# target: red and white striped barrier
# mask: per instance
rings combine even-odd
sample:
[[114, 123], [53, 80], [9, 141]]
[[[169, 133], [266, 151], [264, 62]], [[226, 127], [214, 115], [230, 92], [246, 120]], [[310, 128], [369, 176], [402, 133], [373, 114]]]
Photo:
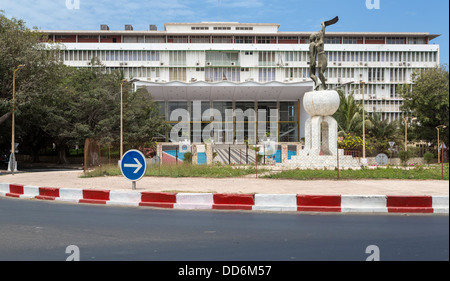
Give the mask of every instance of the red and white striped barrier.
[[14, 184], [0, 183], [0, 196], [29, 199], [65, 201], [79, 203], [116, 205], [139, 206], [176, 209], [200, 209], [233, 210], [278, 211], [311, 212], [364, 213], [449, 213], [449, 196], [402, 196], [380, 195], [307, 195], [285, 194], [257, 194], [253, 195], [239, 194], [187, 193], [170, 193], [103, 190], [26, 186]]

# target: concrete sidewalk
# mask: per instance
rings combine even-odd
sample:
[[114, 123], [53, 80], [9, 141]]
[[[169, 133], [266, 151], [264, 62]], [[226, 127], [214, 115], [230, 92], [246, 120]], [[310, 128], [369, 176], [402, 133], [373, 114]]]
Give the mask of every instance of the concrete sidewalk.
[[[243, 178], [226, 178], [222, 179], [208, 178], [179, 178], [145, 177], [137, 183], [137, 192], [170, 192], [179, 193], [183, 192], [206, 193], [237, 194], [289, 194], [312, 195], [383, 195], [406, 196], [449, 196], [449, 181], [425, 180], [319, 180], [308, 181], [292, 180], [259, 179], [247, 177]], [[6, 183], [33, 186], [56, 188], [69, 188], [98, 190], [131, 191], [131, 182], [121, 176], [115, 177], [79, 178], [83, 171], [58, 171], [56, 172], [34, 172], [0, 176], [0, 183]]]

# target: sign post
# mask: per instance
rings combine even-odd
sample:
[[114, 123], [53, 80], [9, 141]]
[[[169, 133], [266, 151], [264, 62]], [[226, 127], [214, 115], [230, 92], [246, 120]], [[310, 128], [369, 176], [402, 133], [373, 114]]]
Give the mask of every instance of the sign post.
[[136, 181], [138, 181], [144, 176], [146, 169], [146, 160], [144, 155], [140, 151], [136, 150], [128, 150], [123, 156], [121, 160], [119, 165], [122, 173], [128, 180], [132, 181], [132, 189], [135, 190], [136, 188]]

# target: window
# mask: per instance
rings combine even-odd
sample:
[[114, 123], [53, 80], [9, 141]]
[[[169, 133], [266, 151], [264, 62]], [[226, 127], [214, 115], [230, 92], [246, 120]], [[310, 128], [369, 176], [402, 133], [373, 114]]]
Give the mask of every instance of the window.
[[188, 37], [186, 36], [168, 36], [168, 43], [187, 43], [187, 41]]
[[145, 43], [165, 43], [165, 37], [161, 36], [146, 36], [145, 39]]
[[240, 82], [240, 68], [206, 68], [205, 76], [205, 80], [208, 82], [229, 81], [236, 82]]
[[148, 61], [160, 61], [160, 52], [158, 51], [146, 51], [146, 56], [147, 54], [146, 59]]
[[98, 40], [98, 36], [96, 35], [80, 35], [79, 34], [78, 39], [91, 39]]
[[253, 27], [236, 27], [235, 30], [253, 30]]
[[191, 30], [209, 30], [209, 27], [206, 27], [203, 26], [199, 27], [191, 27]]
[[173, 66], [185, 66], [186, 64], [186, 51], [170, 51], [169, 54], [170, 65]]
[[231, 27], [215, 27], [212, 29], [217, 30], [231, 30]]
[[55, 40], [60, 40], [69, 39], [72, 37], [69, 35], [55, 35]]
[[359, 41], [361, 42], [364, 39], [360, 37], [344, 37], [344, 44], [358, 44], [358, 40]]
[[253, 37], [251, 36], [236, 36], [235, 39], [235, 43], [238, 44], [253, 44]]
[[340, 44], [341, 42], [341, 38], [339, 37], [325, 37], [325, 44]]
[[259, 69], [259, 82], [266, 82], [275, 81], [275, 68], [263, 68]]
[[212, 51], [214, 52], [206, 52], [206, 64], [211, 63], [211, 66], [238, 66], [239, 64], [239, 53], [237, 52], [216, 52]]
[[305, 61], [306, 59], [305, 54], [306, 56], [306, 52], [288, 51], [289, 52], [285, 52], [285, 61], [288, 62], [296, 62]]
[[270, 51], [268, 52], [260, 52], [258, 53], [259, 57], [259, 65], [262, 66], [275, 66], [275, 52], [270, 52]]
[[186, 80], [186, 69], [184, 68], [169, 68], [169, 80], [172, 81], [181, 81], [185, 82]]
[[257, 43], [260, 44], [267, 44], [276, 43], [276, 39], [275, 37], [265, 36], [258, 36], [257, 39]]
[[233, 43], [233, 41], [232, 37], [228, 36], [213, 36], [212, 41], [214, 43], [218, 44], [222, 43], [229, 44]]
[[387, 40], [387, 44], [405, 44], [406, 38], [402, 37], [388, 37]]
[[210, 37], [208, 36], [191, 36], [190, 39], [191, 39], [191, 43], [209, 43], [210, 41]]
[[[291, 79], [302, 78], [308, 78], [309, 76], [309, 68], [289, 68], [285, 69], [285, 77], [288, 79], [293, 78]], [[327, 71], [326, 74], [328, 73]]]
[[425, 44], [425, 39], [423, 38], [409, 38], [408, 40], [408, 44]]

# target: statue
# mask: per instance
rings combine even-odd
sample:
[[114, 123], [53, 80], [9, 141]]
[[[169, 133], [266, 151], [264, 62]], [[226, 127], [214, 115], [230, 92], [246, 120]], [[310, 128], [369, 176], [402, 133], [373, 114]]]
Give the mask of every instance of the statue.
[[[304, 168], [324, 168], [328, 169], [338, 167], [355, 168], [360, 167], [359, 161], [348, 155], [344, 155], [344, 150], [338, 148], [338, 124], [332, 115], [338, 110], [340, 103], [340, 97], [336, 90], [327, 90], [326, 79], [324, 75], [327, 69], [327, 58], [324, 50], [325, 40], [325, 28], [330, 25], [334, 24], [340, 20], [336, 16], [333, 20], [322, 22], [322, 29], [317, 33], [311, 34], [310, 39], [309, 53], [310, 59], [310, 76], [316, 85], [313, 90], [305, 93], [303, 97], [303, 106], [306, 112], [309, 116], [304, 125], [305, 131], [305, 142], [304, 147], [296, 156], [292, 156], [286, 163], [289, 167]], [[318, 71], [318, 77], [316, 77], [316, 71]]]
[[[309, 49], [310, 61], [310, 78], [314, 81], [315, 85], [315, 90], [318, 91], [321, 85], [321, 90], [327, 90], [326, 79], [324, 75], [327, 69], [327, 58], [324, 50], [325, 28], [338, 22], [339, 18], [335, 17], [334, 19], [321, 23], [322, 29], [317, 33], [310, 35], [310, 45]], [[318, 68], [319, 74], [320, 84], [316, 76], [316, 67]], [[318, 61], [318, 65], [316, 65], [316, 57]]]

